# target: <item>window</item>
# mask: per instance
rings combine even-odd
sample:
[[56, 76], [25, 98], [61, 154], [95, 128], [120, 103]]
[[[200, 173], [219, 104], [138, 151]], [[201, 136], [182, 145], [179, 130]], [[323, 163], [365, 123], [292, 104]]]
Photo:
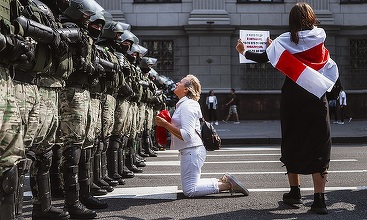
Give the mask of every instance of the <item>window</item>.
[[181, 0], [134, 0], [134, 3], [180, 3], [183, 1]]
[[167, 76], [168, 77], [172, 77], [174, 74], [174, 45], [173, 41], [169, 40], [146, 40], [142, 42], [142, 46], [148, 49], [148, 53], [144, 56], [148, 57], [152, 57], [157, 59], [157, 65], [154, 69], [161, 75]]
[[367, 0], [340, 0], [340, 3], [367, 3]]
[[283, 0], [237, 0], [237, 3], [282, 3], [285, 1]]
[[365, 86], [367, 82], [367, 73], [366, 75], [367, 69], [367, 39], [351, 39], [350, 42], [350, 79], [349, 79], [353, 86], [353, 88], [365, 88]]

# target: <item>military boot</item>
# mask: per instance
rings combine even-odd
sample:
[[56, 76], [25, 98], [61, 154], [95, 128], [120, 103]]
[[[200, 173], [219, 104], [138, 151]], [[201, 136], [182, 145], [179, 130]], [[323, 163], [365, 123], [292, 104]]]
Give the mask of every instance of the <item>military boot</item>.
[[93, 171], [91, 176], [93, 176], [93, 182], [102, 189], [108, 191], [106, 192], [111, 192], [115, 189], [113, 187], [109, 185], [106, 181], [102, 179], [101, 162], [101, 152], [96, 151], [98, 152], [92, 158], [93, 167]]
[[118, 185], [118, 181], [114, 180], [110, 177], [108, 175], [107, 158], [107, 152], [109, 145], [110, 141], [110, 137], [104, 137], [101, 141], [101, 142], [103, 145], [102, 151], [101, 154], [101, 178], [111, 186], [114, 187]]
[[119, 155], [118, 151], [120, 147], [121, 143], [118, 137], [111, 137], [107, 153], [108, 153], [107, 158], [108, 171], [109, 175], [108, 176], [117, 181], [118, 181], [119, 185], [123, 185], [125, 184], [125, 180], [123, 180], [121, 175], [120, 175], [118, 171], [119, 167]]
[[65, 191], [65, 205], [64, 209], [68, 211], [70, 215], [70, 218], [75, 219], [82, 219], [95, 218], [98, 214], [94, 211], [89, 209], [82, 204], [79, 200], [79, 192], [78, 175], [79, 169], [78, 165], [80, 160], [81, 152], [81, 146], [77, 145], [72, 145], [63, 151], [63, 158], [62, 169]]
[[52, 162], [50, 170], [50, 176], [51, 192], [52, 198], [63, 199], [64, 197], [63, 182], [61, 178], [61, 172], [60, 168], [61, 164], [62, 150], [61, 145], [57, 144], [52, 147], [52, 153], [53, 151], [52, 158]]
[[129, 138], [127, 143], [128, 153], [125, 157], [126, 161], [126, 167], [131, 171], [135, 173], [139, 173], [143, 172], [143, 170], [139, 168], [134, 164], [135, 160], [135, 158], [134, 141], [132, 138]]
[[143, 133], [143, 147], [145, 151], [149, 156], [150, 157], [157, 157], [157, 153], [152, 149], [152, 145], [153, 145], [150, 132], [147, 128]]
[[126, 136], [122, 138], [122, 148], [119, 148], [119, 174], [124, 178], [132, 178], [135, 176], [134, 172], [133, 172], [126, 167], [126, 159], [127, 143], [128, 139]]
[[149, 157], [149, 156], [145, 151], [145, 149], [143, 149], [143, 141], [142, 137], [143, 138], [141, 133], [138, 133], [135, 140], [136, 142], [137, 150], [138, 154], [142, 157]]
[[30, 184], [33, 197], [32, 219], [67, 219], [70, 217], [68, 212], [58, 208], [51, 206], [51, 196], [50, 175], [49, 170], [52, 162], [52, 150], [49, 151], [37, 156], [35, 161], [32, 163], [30, 175]]
[[18, 171], [17, 166], [14, 166], [2, 172], [4, 173], [0, 177], [0, 219], [15, 219], [16, 202], [16, 198], [18, 182]]
[[80, 199], [81, 203], [85, 205], [87, 208], [92, 209], [103, 209], [108, 207], [107, 203], [98, 199], [91, 195], [91, 186], [90, 171], [90, 167], [91, 149], [82, 149], [81, 154], [79, 165], [79, 173], [80, 195]]
[[95, 144], [93, 149], [95, 149], [95, 151], [92, 156], [91, 161], [91, 165], [92, 167], [90, 175], [91, 179], [92, 180], [94, 185], [95, 185], [108, 192], [112, 192], [114, 190], [112, 186], [110, 186], [107, 182], [102, 179], [101, 160], [101, 155], [103, 148], [103, 143], [100, 139], [99, 137], [95, 139]]

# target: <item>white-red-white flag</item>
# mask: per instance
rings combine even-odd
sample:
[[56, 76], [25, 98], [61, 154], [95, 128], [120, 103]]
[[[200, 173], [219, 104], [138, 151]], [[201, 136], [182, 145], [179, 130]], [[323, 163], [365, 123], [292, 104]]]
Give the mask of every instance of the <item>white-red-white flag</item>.
[[326, 36], [325, 31], [321, 28], [316, 27], [311, 30], [299, 31], [299, 44], [290, 41], [290, 32], [287, 32], [274, 39], [266, 51], [271, 64], [303, 88], [319, 98], [327, 91], [331, 91], [333, 86], [339, 77], [338, 68], [335, 62], [330, 58], [329, 51], [325, 48], [324, 43]]

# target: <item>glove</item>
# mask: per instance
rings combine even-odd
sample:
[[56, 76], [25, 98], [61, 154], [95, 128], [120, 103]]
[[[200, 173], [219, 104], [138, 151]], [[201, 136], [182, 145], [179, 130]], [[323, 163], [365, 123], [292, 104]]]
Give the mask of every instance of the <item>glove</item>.
[[98, 77], [102, 77], [106, 75], [105, 69], [104, 68], [101, 64], [97, 63], [93, 63], [93, 75]]
[[33, 161], [37, 160], [36, 159], [36, 155], [34, 151], [29, 149], [30, 150], [26, 150], [26, 158], [31, 159]]
[[69, 38], [64, 34], [62, 33], [58, 33], [56, 32], [54, 40], [51, 46], [57, 52], [56, 54], [61, 57], [62, 56], [67, 53], [69, 49], [69, 45], [71, 42]]
[[30, 42], [23, 40], [25, 39], [18, 35], [7, 35], [6, 38], [6, 47], [1, 53], [2, 55], [7, 57], [12, 64], [26, 64], [33, 60], [35, 55], [34, 48], [34, 47]]
[[131, 88], [128, 84], [124, 83], [121, 87], [120, 90], [120, 94], [121, 94], [125, 97], [133, 96], [134, 94], [133, 90]]

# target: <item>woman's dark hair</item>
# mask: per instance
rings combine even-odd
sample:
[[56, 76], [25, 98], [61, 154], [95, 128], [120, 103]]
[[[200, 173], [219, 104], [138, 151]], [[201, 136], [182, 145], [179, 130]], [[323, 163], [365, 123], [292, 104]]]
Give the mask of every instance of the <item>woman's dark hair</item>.
[[298, 32], [300, 31], [307, 30], [311, 30], [315, 26], [318, 24], [318, 19], [317, 21], [316, 16], [311, 6], [306, 3], [302, 2], [295, 4], [291, 10], [289, 16], [289, 25], [291, 36], [291, 41], [297, 44], [299, 43], [299, 37]]

